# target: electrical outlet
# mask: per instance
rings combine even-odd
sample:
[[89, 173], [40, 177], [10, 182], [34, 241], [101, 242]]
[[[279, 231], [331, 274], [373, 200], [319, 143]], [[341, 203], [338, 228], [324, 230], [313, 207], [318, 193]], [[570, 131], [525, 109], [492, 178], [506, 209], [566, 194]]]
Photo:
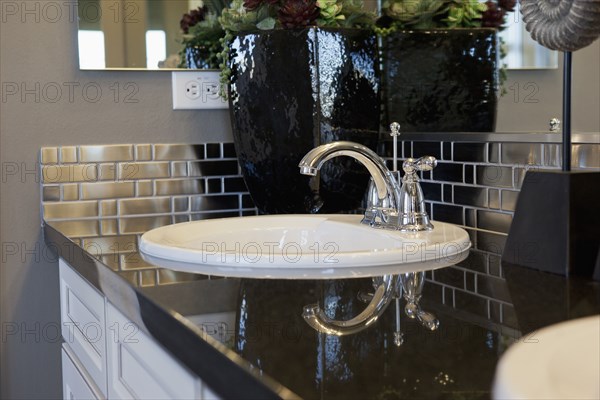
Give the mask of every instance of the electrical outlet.
[[220, 79], [218, 71], [201, 71], [196, 70], [192, 71], [184, 71], [172, 72], [173, 110], [186, 109], [224, 109], [228, 108], [228, 103], [219, 96]]

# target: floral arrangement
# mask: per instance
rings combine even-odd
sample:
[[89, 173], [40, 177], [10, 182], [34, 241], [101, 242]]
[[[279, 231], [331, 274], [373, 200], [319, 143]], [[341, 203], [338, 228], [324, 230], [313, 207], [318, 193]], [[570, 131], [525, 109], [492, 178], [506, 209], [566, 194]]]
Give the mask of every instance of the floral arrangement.
[[398, 29], [424, 29], [447, 28], [469, 28], [488, 27], [502, 29], [507, 13], [514, 11], [516, 0], [489, 0], [485, 2], [474, 0], [384, 0], [382, 8], [383, 15], [377, 22], [379, 34], [385, 34]]
[[[218, 19], [218, 18], [226, 4], [215, 0], [206, 3], [211, 6], [204, 5], [184, 14], [180, 22], [180, 27], [183, 33], [182, 48], [179, 53], [180, 59], [180, 68], [211, 68], [215, 69], [219, 68], [219, 61], [218, 56], [222, 50], [221, 39], [226, 35]], [[193, 58], [202, 59], [200, 66]]]

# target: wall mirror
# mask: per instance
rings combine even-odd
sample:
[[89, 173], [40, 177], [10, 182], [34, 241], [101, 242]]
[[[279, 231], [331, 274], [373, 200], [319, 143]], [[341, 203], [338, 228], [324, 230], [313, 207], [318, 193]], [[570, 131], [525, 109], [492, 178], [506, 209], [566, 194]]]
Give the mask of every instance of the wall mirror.
[[[80, 68], [93, 70], [114, 69], [171, 70], [179, 65], [178, 55], [181, 48], [182, 33], [180, 29], [180, 21], [183, 14], [202, 5], [202, 0], [78, 0], [79, 26], [78, 36]], [[557, 53], [539, 45], [531, 39], [530, 35], [526, 32], [518, 11], [509, 15], [508, 28], [501, 33], [507, 48], [507, 55], [505, 59], [509, 69], [545, 69], [557, 67]]]

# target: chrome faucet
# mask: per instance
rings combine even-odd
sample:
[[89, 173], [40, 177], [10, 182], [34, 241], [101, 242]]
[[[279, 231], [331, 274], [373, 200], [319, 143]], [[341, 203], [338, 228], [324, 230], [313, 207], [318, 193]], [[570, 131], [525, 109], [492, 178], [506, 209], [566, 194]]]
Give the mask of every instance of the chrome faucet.
[[[365, 146], [350, 141], [339, 141], [316, 147], [307, 153], [299, 163], [300, 172], [305, 175], [315, 176], [326, 161], [337, 156], [350, 156], [364, 165], [371, 174], [372, 182], [369, 191], [367, 208], [361, 223], [377, 228], [381, 228], [413, 232], [433, 229], [426, 212], [423, 195], [416, 172], [431, 170], [436, 166], [436, 159], [430, 155], [416, 160], [409, 157], [403, 164], [404, 175], [402, 188], [390, 170], [386, 166], [385, 161], [374, 152]], [[398, 275], [387, 275], [380, 279], [373, 278], [375, 291], [369, 298], [370, 302], [363, 312], [348, 321], [339, 321], [329, 318], [318, 304], [311, 304], [304, 307], [303, 317], [307, 323], [319, 332], [337, 335], [345, 335], [355, 333], [365, 329], [378, 319], [385, 310], [393, 298], [398, 296], [400, 285], [409, 285], [401, 281]], [[405, 311], [412, 318], [417, 318], [432, 330], [437, 328], [437, 320], [429, 313], [422, 311], [418, 305], [420, 294], [412, 296], [411, 290], [410, 305]], [[398, 344], [401, 344], [401, 333], [398, 332]]]
[[437, 160], [431, 156], [422, 157], [418, 159], [408, 158], [403, 164], [404, 176], [401, 187], [391, 171], [386, 166], [385, 161], [374, 152], [365, 146], [350, 141], [339, 141], [316, 147], [307, 153], [299, 163], [300, 170], [302, 174], [314, 176], [326, 161], [337, 156], [350, 156], [363, 164], [370, 172], [373, 184], [369, 191], [368, 202], [362, 223], [373, 227], [415, 232], [433, 229], [426, 212], [423, 194], [416, 171], [430, 171], [437, 165]]
[[400, 188], [392, 173], [387, 168], [384, 160], [370, 149], [357, 143], [346, 141], [339, 141], [316, 147], [307, 153], [299, 163], [300, 172], [305, 175], [316, 176], [317, 172], [327, 160], [339, 156], [348, 156], [352, 157], [364, 165], [370, 173], [376, 189], [376, 196], [378, 201], [374, 201], [368, 206], [363, 219], [361, 223], [376, 227], [382, 227], [390, 229], [399, 229], [398, 222], [398, 213], [400, 202]]

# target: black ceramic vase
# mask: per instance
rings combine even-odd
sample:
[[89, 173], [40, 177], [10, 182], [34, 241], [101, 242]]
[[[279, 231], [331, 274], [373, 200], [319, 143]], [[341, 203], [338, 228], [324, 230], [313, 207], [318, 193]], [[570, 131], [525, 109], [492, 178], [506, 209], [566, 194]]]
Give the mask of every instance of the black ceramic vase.
[[242, 34], [236, 37], [231, 44], [230, 63], [231, 73], [229, 98], [234, 141], [239, 161], [246, 184], [259, 211], [266, 214], [332, 212], [352, 210], [358, 208], [365, 192], [368, 179], [367, 170], [352, 159], [346, 157], [333, 159], [325, 164], [318, 177], [312, 179], [299, 173], [298, 163], [307, 152], [318, 145], [339, 140], [351, 140], [376, 149], [380, 114], [378, 100], [379, 90], [377, 44], [376, 36], [371, 31], [354, 29], [327, 29], [311, 27], [302, 29], [279, 30]]
[[383, 39], [382, 52], [383, 73], [384, 120], [386, 124], [396, 121], [401, 124], [403, 132], [490, 132], [495, 130], [499, 76], [499, 61], [497, 31], [492, 28], [472, 29], [420, 30], [394, 32]]

